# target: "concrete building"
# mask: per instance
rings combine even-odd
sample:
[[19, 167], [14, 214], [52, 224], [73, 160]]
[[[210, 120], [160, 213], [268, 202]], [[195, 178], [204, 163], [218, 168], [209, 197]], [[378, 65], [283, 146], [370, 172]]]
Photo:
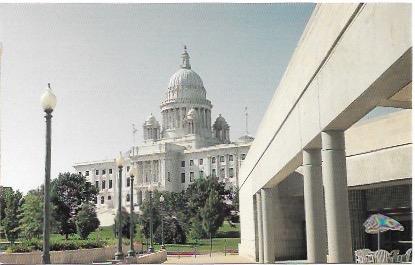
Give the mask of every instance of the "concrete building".
[[[406, 250], [412, 246], [412, 210], [411, 206], [412, 160], [411, 117], [412, 69], [411, 4], [317, 4], [261, 123], [239, 175], [241, 233], [240, 254], [254, 261], [272, 263], [277, 260], [306, 259], [310, 262], [353, 263], [353, 250], [365, 247], [375, 249], [376, 236], [364, 234], [363, 222], [372, 213], [384, 213], [401, 222], [405, 228], [404, 232], [389, 232], [382, 235], [382, 248]], [[363, 118], [370, 112], [380, 106], [394, 107], [402, 110], [374, 119]]]
[[[122, 205], [126, 206], [131, 203], [129, 194], [130, 180], [127, 172], [134, 163], [138, 166], [139, 174], [134, 182], [135, 196], [133, 203], [140, 205], [150, 186], [157, 189], [177, 192], [186, 189], [196, 178], [215, 177], [224, 182], [226, 186], [236, 188], [238, 184], [239, 169], [254, 138], [247, 134], [232, 142], [230, 138], [230, 127], [221, 113], [212, 124], [211, 119], [212, 103], [206, 97], [206, 90], [199, 75], [191, 69], [190, 57], [185, 46], [182, 56], [182, 63], [179, 70], [171, 76], [165, 97], [160, 106], [162, 119], [161, 125], [152, 113], [143, 124], [144, 143], [139, 146], [134, 146], [124, 154], [127, 159], [123, 174]], [[118, 173], [114, 160], [75, 163], [74, 167], [77, 172], [84, 175], [100, 190], [96, 203], [101, 225], [108, 225], [113, 222], [118, 195], [116, 180]]]

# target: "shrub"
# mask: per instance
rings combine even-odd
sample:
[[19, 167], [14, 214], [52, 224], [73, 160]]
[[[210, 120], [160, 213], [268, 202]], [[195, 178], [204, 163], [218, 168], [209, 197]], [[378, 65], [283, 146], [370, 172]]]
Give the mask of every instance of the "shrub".
[[[175, 243], [182, 244], [186, 243], [186, 234], [182, 226], [179, 221], [175, 218], [166, 218], [163, 220], [164, 232], [164, 243]], [[157, 243], [161, 243], [162, 239], [161, 230], [161, 226], [162, 225], [158, 226], [155, 232], [154, 238]]]
[[34, 250], [31, 247], [24, 244], [12, 244], [7, 248], [5, 252], [8, 253], [21, 253], [30, 252]]
[[94, 231], [98, 228], [100, 223], [97, 216], [94, 205], [90, 203], [83, 203], [75, 219], [76, 226], [77, 232], [81, 239], [87, 239], [90, 233]]
[[[104, 241], [92, 240], [70, 240], [66, 241], [52, 241], [50, 245], [50, 250], [52, 251], [73, 250], [80, 249], [101, 248], [106, 246], [106, 243]], [[16, 253], [36, 251], [41, 251], [43, 248], [42, 241], [38, 240], [28, 240], [21, 243], [9, 246], [6, 251], [8, 253]]]
[[218, 231], [216, 235], [214, 236], [217, 238], [240, 238], [240, 232], [238, 231]]
[[[125, 208], [122, 208], [121, 214], [122, 218], [122, 237], [130, 238], [130, 215], [126, 210]], [[113, 229], [114, 236], [117, 237], [118, 235], [118, 219], [119, 221], [118, 214], [114, 220]], [[137, 216], [138, 215], [134, 214], [134, 218], [135, 222], [138, 220]], [[134, 234], [136, 234], [136, 228], [134, 225]]]

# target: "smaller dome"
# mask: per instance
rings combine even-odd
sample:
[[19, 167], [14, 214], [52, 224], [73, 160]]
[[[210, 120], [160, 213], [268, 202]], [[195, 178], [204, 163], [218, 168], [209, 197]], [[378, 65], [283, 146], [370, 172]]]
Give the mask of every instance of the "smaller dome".
[[196, 112], [194, 108], [192, 108], [187, 114], [187, 118], [188, 120], [192, 120], [196, 118]]
[[213, 128], [216, 129], [220, 130], [221, 129], [229, 129], [229, 126], [224, 117], [220, 116], [222, 115], [220, 113], [219, 115], [216, 119], [213, 125]]
[[148, 126], [159, 126], [159, 122], [156, 119], [152, 113], [151, 113], [145, 122], [145, 124], [143, 125]]

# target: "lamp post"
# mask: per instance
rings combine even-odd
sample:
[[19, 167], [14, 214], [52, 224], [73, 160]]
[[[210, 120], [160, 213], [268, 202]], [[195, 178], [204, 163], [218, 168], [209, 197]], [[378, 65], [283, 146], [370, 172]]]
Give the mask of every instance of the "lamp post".
[[52, 92], [50, 85], [48, 82], [48, 87], [41, 97], [41, 105], [45, 113], [46, 123], [46, 144], [45, 167], [45, 172], [44, 195], [44, 200], [43, 215], [44, 219], [43, 230], [43, 245], [42, 260], [43, 264], [50, 264], [50, 255], [49, 251], [50, 247], [49, 241], [50, 237], [50, 182], [51, 160], [51, 125], [52, 113], [56, 105], [56, 96]]
[[119, 170], [118, 183], [118, 240], [117, 251], [115, 254], [115, 260], [120, 260], [123, 258], [122, 245], [122, 215], [121, 211], [122, 199], [122, 171], [124, 163], [124, 159], [121, 152], [120, 152], [119, 156], [115, 161], [117, 166]]
[[151, 185], [151, 183], [148, 189], [149, 193], [150, 212], [150, 245], [148, 249], [149, 254], [154, 252], [153, 241], [153, 215], [152, 198], [153, 189]]
[[163, 209], [164, 203], [164, 197], [162, 194], [159, 199], [162, 210], [161, 208], [161, 227], [162, 231], [161, 229], [162, 242], [161, 249], [165, 249], [164, 240], [164, 228], [163, 215], [164, 211], [163, 213], [164, 207]]
[[133, 165], [128, 173], [130, 177], [130, 249], [128, 252], [128, 256], [133, 257], [135, 256], [134, 243], [134, 225], [135, 227], [134, 220], [134, 204], [133, 193], [134, 177], [139, 175], [138, 174], [138, 170], [137, 165]]

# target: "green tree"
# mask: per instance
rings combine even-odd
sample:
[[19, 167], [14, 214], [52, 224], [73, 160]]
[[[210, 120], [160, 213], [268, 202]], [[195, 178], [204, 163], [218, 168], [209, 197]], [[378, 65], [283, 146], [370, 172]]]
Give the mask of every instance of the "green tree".
[[55, 207], [54, 216], [57, 222], [60, 234], [65, 235], [66, 240], [69, 234], [72, 234], [76, 232], [75, 218], [83, 203], [93, 203], [96, 199], [97, 193], [97, 189], [89, 183], [83, 175], [67, 173], [60, 173], [58, 177], [51, 182], [51, 201]]
[[28, 193], [24, 198], [24, 202], [22, 206], [21, 211], [20, 228], [23, 235], [26, 239], [38, 238], [42, 234], [43, 224], [43, 201], [41, 196], [37, 194], [33, 193]]
[[[130, 220], [130, 215], [124, 207], [121, 209], [122, 223], [122, 236], [128, 238], [129, 240], [130, 236], [130, 227], [131, 223]], [[119, 221], [118, 214], [117, 215], [115, 219], [114, 218], [113, 231], [115, 236], [117, 237], [118, 235], [118, 219]], [[134, 218], [136, 224], [137, 217], [134, 213]], [[136, 232], [136, 228], [134, 223], [134, 235]]]
[[224, 206], [219, 195], [217, 191], [211, 190], [208, 198], [203, 208], [201, 209], [202, 225], [205, 231], [209, 235], [210, 241], [210, 256], [212, 251], [212, 238], [216, 233], [219, 228], [222, 224], [224, 220], [224, 216], [223, 212], [224, 210]]
[[190, 220], [191, 225], [190, 226], [190, 237], [197, 243], [199, 239], [206, 238], [206, 233], [204, 230], [202, 223], [202, 217], [198, 214]]
[[[163, 218], [164, 238], [164, 243], [170, 243], [168, 244], [175, 243], [182, 244], [186, 243], [187, 237], [186, 239], [186, 234], [180, 222], [174, 217], [168, 216]], [[160, 224], [155, 231], [154, 237], [155, 241], [156, 242], [160, 244], [162, 243], [162, 229], [161, 231], [162, 226]]]
[[[141, 231], [145, 238], [150, 238], [150, 220], [152, 220], [153, 224], [153, 233], [156, 231], [161, 224], [160, 205], [159, 201], [160, 193], [156, 192], [154, 192], [152, 202], [150, 206], [150, 202], [149, 198], [145, 198], [142, 203], [140, 207], [141, 213], [138, 219], [140, 225]], [[166, 199], [165, 202], [167, 201]]]
[[87, 203], [83, 203], [81, 207], [76, 216], [75, 221], [78, 235], [79, 235], [81, 239], [87, 239], [90, 233], [94, 231], [99, 227], [100, 223], [98, 219], [95, 207], [95, 205], [89, 202], [85, 202]]
[[5, 216], [5, 210], [6, 206], [5, 201], [5, 197], [4, 195], [7, 189], [11, 189], [8, 187], [0, 187], [0, 238], [5, 238], [5, 234], [3, 224], [3, 220]]
[[204, 238], [209, 237], [209, 234], [205, 232], [200, 232], [200, 225], [195, 224], [191, 221], [198, 221], [202, 220], [201, 216], [201, 211], [204, 207], [212, 191], [216, 192], [219, 200], [218, 204], [220, 206], [215, 213], [219, 214], [223, 219], [231, 217], [231, 213], [232, 205], [226, 202], [231, 201], [232, 195], [232, 191], [225, 188], [225, 184], [217, 181], [217, 178], [211, 177], [201, 178], [196, 179], [194, 183], [186, 190], [185, 195], [186, 208], [188, 209], [186, 213], [186, 220], [190, 220], [190, 231], [193, 227], [193, 234], [197, 228], [198, 232], [196, 233]]
[[237, 187], [233, 188], [231, 194], [230, 199], [232, 203], [233, 204], [229, 205], [230, 210], [229, 213], [228, 220], [231, 225], [231, 226], [235, 226], [234, 223], [239, 223], [239, 191]]
[[5, 215], [3, 219], [3, 226], [7, 239], [13, 244], [18, 237], [20, 232], [19, 221], [19, 217], [20, 209], [22, 201], [22, 194], [18, 191], [14, 192], [12, 189], [8, 189], [4, 192], [5, 210]]

